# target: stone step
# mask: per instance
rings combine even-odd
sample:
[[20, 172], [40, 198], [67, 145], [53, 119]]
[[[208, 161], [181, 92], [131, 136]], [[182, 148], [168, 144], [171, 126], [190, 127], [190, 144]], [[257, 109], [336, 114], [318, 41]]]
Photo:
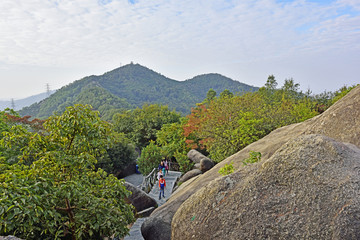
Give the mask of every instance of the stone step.
[[145, 239], [142, 237], [141, 230], [141, 226], [143, 222], [144, 222], [146, 218], [138, 218], [130, 230], [130, 231], [129, 235], [124, 238], [124, 240], [140, 240]]
[[[159, 190], [158, 183], [154, 185], [152, 189], [148, 194], [150, 196], [154, 198], [157, 202], [158, 206], [160, 206], [164, 204], [167, 200], [171, 196], [173, 188], [177, 180], [181, 176], [181, 172], [169, 171], [169, 173], [164, 177], [166, 182], [167, 187], [166, 187], [164, 192], [165, 196], [165, 198], [161, 197], [160, 201], [159, 198]], [[141, 230], [141, 226], [145, 220], [147, 218], [138, 218], [131, 228], [130, 231], [129, 235], [124, 238], [124, 240], [143, 240], [144, 238], [142, 237]]]

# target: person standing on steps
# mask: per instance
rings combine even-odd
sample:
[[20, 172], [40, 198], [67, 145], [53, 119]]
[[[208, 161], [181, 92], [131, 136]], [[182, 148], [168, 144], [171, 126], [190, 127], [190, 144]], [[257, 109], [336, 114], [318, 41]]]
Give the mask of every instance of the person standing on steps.
[[167, 174], [168, 174], [169, 166], [168, 161], [166, 158], [164, 162], [166, 173]]
[[166, 169], [164, 164], [162, 170], [163, 176], [167, 175], [166, 174]]
[[164, 178], [163, 179], [163, 175], [161, 175], [159, 181], [159, 191], [160, 189], [159, 194], [159, 199], [160, 201], [161, 197], [162, 194], [163, 198], [165, 198], [164, 193], [165, 188], [166, 186], [166, 182]]
[[162, 170], [164, 164], [163, 161], [161, 161], [158, 167], [159, 170]]
[[162, 175], [162, 170], [160, 168], [157, 174], [157, 180], [160, 180], [160, 176]]
[[164, 161], [160, 161], [162, 162], [159, 164], [159, 169], [163, 170], [162, 171], [162, 175], [165, 176], [166, 171]]

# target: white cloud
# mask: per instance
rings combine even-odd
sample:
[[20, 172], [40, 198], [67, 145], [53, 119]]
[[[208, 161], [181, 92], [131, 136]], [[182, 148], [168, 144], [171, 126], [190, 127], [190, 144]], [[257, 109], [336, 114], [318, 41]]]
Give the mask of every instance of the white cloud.
[[[167, 76], [180, 80], [205, 72], [218, 72], [243, 82], [259, 86], [265, 82], [268, 75], [276, 72], [281, 76], [287, 74], [296, 81], [311, 82], [332, 81], [332, 88], [337, 88], [341, 86], [333, 76], [338, 76], [341, 71], [337, 66], [346, 66], [347, 81], [356, 82], [356, 67], [359, 61], [360, 29], [360, 5], [358, 1], [352, 0], [331, 1], [320, 4], [314, 1], [297, 0], [291, 1], [257, 0], [200, 0], [196, 1], [190, 0], [177, 1], [173, 0], [132, 1], [120, 0], [65, 0], [61, 1], [19, 0], [1, 0], [0, 8], [0, 77], [5, 76], [1, 72], [5, 65], [12, 65], [11, 69], [22, 69], [27, 66], [37, 69], [38, 82], [42, 81], [40, 92], [47, 81], [53, 81], [45, 69], [61, 69], [62, 72], [54, 72], [56, 84], [65, 84], [75, 80], [67, 77], [100, 74], [118, 66], [120, 62], [125, 63], [132, 61], [145, 65]], [[308, 63], [317, 58], [318, 69], [329, 69], [321, 74]], [[9, 70], [5, 72], [7, 78], [21, 80], [18, 75]], [[1, 90], [2, 96], [10, 96], [11, 90]], [[73, 73], [78, 72], [72, 76], [65, 75], [66, 69]], [[337, 69], [335, 74], [331, 69]], [[58, 75], [63, 76], [60, 81]], [[18, 94], [22, 91], [17, 88]]]

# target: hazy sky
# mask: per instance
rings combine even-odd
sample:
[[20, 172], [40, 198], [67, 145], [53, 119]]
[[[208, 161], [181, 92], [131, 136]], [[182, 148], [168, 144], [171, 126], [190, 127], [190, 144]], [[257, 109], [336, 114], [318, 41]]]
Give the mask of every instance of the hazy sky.
[[138, 63], [175, 80], [185, 80], [200, 74], [216, 72], [244, 83], [255, 86], [263, 86], [269, 74], [274, 74], [281, 87], [284, 79], [291, 78], [304, 90], [310, 88], [313, 92], [334, 91], [345, 85], [349, 86], [359, 82], [360, 62], [360, 0], [327, 1], [323, 0], [179, 0], [0, 0], [0, 99], [18, 99], [46, 91], [46, 83], [52, 89], [56, 89], [89, 75], [99, 75], [132, 61]]

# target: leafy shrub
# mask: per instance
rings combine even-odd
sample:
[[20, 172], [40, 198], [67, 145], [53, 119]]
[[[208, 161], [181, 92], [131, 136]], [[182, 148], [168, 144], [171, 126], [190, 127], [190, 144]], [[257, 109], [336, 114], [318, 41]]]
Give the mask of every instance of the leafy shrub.
[[190, 162], [190, 160], [188, 158], [186, 153], [184, 152], [176, 152], [174, 155], [179, 166], [181, 172], [186, 172], [192, 169], [192, 168], [194, 164]]
[[156, 145], [154, 141], [150, 141], [150, 144], [144, 148], [138, 161], [139, 168], [140, 172], [144, 175], [148, 175], [154, 168], [157, 168], [162, 159], [161, 150], [161, 148]]
[[218, 172], [223, 176], [229, 175], [230, 174], [234, 172], [233, 162], [229, 163], [231, 164], [226, 164], [221, 168], [220, 168]]
[[251, 151], [249, 154], [249, 158], [248, 158], [244, 160], [243, 159], [243, 163], [244, 165], [251, 164], [257, 162], [261, 160], [261, 153], [259, 152]]
[[[46, 134], [28, 133], [11, 128], [1, 143], [3, 148], [11, 148], [16, 142], [10, 140], [26, 138], [25, 145], [20, 151], [19, 161], [9, 165], [6, 155], [0, 156], [0, 235], [13, 235], [25, 239], [99, 239], [105, 236], [116, 236], [123, 237], [129, 232], [127, 225], [134, 221], [133, 207], [125, 203], [125, 199], [130, 193], [124, 188], [123, 180], [119, 180], [101, 169], [94, 171], [94, 165], [97, 157], [105, 153], [107, 147], [114, 143], [114, 137], [108, 124], [100, 119], [97, 113], [92, 111], [90, 106], [77, 105], [70, 107], [60, 116], [52, 116], [45, 122], [44, 127]], [[29, 166], [23, 163], [28, 160]]]
[[115, 174], [124, 169], [131, 163], [135, 162], [137, 156], [137, 152], [135, 151], [135, 147], [130, 140], [126, 138], [122, 133], [116, 141], [116, 142], [112, 147], [107, 149], [106, 154], [102, 155], [98, 160], [97, 165], [96, 163], [96, 168], [100, 168], [111, 174]]

